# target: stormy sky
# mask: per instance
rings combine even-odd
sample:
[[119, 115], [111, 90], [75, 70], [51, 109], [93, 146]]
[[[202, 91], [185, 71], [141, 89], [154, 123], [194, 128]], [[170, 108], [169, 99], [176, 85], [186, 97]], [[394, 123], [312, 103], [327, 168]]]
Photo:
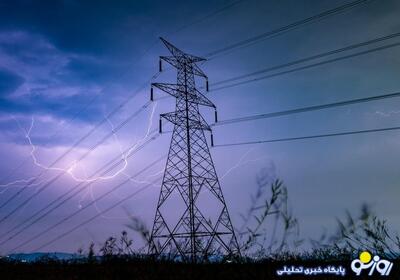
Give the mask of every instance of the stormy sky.
[[[265, 1], [250, 0], [234, 1], [88, 1], [69, 0], [59, 1], [7, 0], [0, 2], [0, 203], [0, 233], [4, 234], [64, 193], [70, 190], [105, 164], [133, 145], [139, 146], [145, 142], [149, 133], [158, 128], [159, 114], [174, 110], [174, 100], [157, 91], [155, 102], [143, 108], [149, 99], [150, 81], [174, 83], [176, 75], [173, 69], [166, 69], [156, 79], [150, 80], [158, 72], [158, 56], [169, 54], [158, 38], [162, 36], [183, 50], [198, 56], [204, 56], [228, 46], [350, 2], [305, 0]], [[211, 89], [208, 97], [217, 105], [220, 120], [396, 92], [400, 90], [400, 47], [394, 47], [352, 58], [213, 92], [213, 83], [335, 49], [400, 32], [400, 2], [393, 0], [376, 0], [242, 47], [238, 47], [211, 58], [200, 66], [209, 78]], [[323, 231], [334, 232], [335, 218], [343, 216], [346, 210], [356, 213], [364, 201], [396, 231], [400, 230], [399, 205], [399, 131], [377, 133], [272, 143], [211, 148], [211, 152], [234, 225], [238, 227], [243, 223], [240, 216], [250, 207], [251, 197], [257, 189], [256, 176], [264, 168], [272, 178], [281, 178], [288, 188], [291, 208], [300, 222], [301, 235], [305, 238], [317, 238]], [[392, 99], [215, 127], [213, 133], [216, 144], [223, 144], [398, 126], [400, 98]], [[171, 134], [163, 133], [128, 159], [126, 168], [117, 167], [104, 178], [87, 185], [86, 189], [45, 217], [0, 246], [0, 254], [10, 253], [17, 246], [86, 205], [167, 153]], [[97, 244], [127, 228], [131, 216], [137, 216], [151, 227], [161, 183], [159, 178], [153, 185], [101, 216], [40, 250], [73, 252], [93, 241]], [[119, 189], [16, 251], [29, 252], [130, 195], [161, 175], [165, 164], [163, 159]], [[345, 53], [345, 55], [399, 41], [394, 39]], [[104, 137], [130, 117], [130, 121], [110, 137], [92, 149]], [[202, 112], [209, 122], [213, 123], [213, 111], [205, 108]], [[133, 233], [136, 247], [142, 246], [139, 237]], [[50, 170], [46, 170], [57, 158], [65, 154]], [[204, 80], [198, 79], [198, 87], [204, 86]], [[74, 148], [69, 148], [82, 139]]]

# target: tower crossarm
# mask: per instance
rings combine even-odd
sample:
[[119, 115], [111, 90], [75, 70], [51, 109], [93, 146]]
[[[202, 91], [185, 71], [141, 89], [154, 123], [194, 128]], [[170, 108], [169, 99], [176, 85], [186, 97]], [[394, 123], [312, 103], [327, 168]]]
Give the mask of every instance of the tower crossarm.
[[193, 70], [193, 74], [204, 78], [207, 80], [208, 80], [208, 78], [206, 74], [195, 64], [192, 64]]
[[176, 98], [186, 98], [187, 94], [188, 102], [197, 104], [214, 108], [216, 108], [216, 107], [208, 98], [204, 96], [201, 92], [194, 88], [189, 92], [185, 92], [185, 90], [181, 88], [183, 87], [181, 86], [176, 84], [162, 83], [152, 83], [152, 87], [153, 86]]
[[[173, 112], [171, 112], [159, 115], [161, 116], [161, 117], [178, 126], [185, 126], [186, 124], [186, 117], [185, 112], [177, 111]], [[211, 131], [211, 128], [201, 115], [199, 120], [198, 120], [190, 118], [189, 119], [188, 121], [190, 130], [191, 129], [206, 130]]]
[[[174, 67], [178, 69], [178, 68], [182, 66], [182, 60], [185, 60], [185, 57], [181, 57], [177, 58], [174, 56], [160, 56], [160, 59], [166, 62]], [[198, 60], [194, 61], [193, 61], [189, 59], [189, 60], [186, 61], [186, 63], [189, 63], [193, 70], [193, 74], [204, 78], [207, 79], [208, 79], [207, 75], [194, 63]], [[206, 59], [201, 59], [204, 60]]]
[[160, 56], [160, 59], [167, 62], [169, 64], [178, 69], [179, 66], [180, 68], [179, 61], [173, 56]]

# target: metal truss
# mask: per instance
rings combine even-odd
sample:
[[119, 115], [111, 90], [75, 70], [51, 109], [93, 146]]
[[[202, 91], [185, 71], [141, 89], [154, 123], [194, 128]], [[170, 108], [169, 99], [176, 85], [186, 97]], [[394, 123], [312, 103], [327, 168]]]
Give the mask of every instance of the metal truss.
[[[177, 84], [159, 83], [152, 83], [151, 98], [153, 100], [153, 86], [175, 98], [176, 102], [176, 107], [174, 112], [163, 114], [159, 116], [174, 124], [173, 132], [159, 197], [149, 244], [149, 253], [192, 262], [197, 262], [209, 259], [212, 256], [239, 256], [240, 252], [236, 237], [211, 156], [204, 132], [206, 130], [211, 132], [211, 127], [206, 122], [199, 111], [199, 105], [206, 106], [216, 109], [215, 105], [206, 97], [195, 88], [195, 75], [206, 79], [208, 89], [207, 77], [195, 63], [206, 60], [205, 59], [185, 53], [162, 38], [161, 39], [170, 52], [172, 56], [160, 56], [160, 72], [162, 67], [161, 61], [165, 61], [177, 69]], [[205, 210], [213, 210], [213, 215], [204, 215]], [[200, 202], [202, 197], [206, 197], [202, 204]], [[170, 217], [176, 217], [173, 222]]]

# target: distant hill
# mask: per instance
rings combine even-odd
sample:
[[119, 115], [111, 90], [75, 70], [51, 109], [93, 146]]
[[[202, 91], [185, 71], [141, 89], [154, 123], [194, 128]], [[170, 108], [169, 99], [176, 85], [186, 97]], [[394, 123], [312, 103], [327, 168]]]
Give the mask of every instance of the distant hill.
[[4, 257], [6, 259], [24, 262], [35, 262], [41, 259], [46, 258], [52, 259], [55, 260], [68, 260], [79, 259], [83, 257], [83, 256], [76, 254], [67, 253], [59, 252], [47, 253], [41, 252], [38, 252], [34, 253], [23, 253], [11, 254]]

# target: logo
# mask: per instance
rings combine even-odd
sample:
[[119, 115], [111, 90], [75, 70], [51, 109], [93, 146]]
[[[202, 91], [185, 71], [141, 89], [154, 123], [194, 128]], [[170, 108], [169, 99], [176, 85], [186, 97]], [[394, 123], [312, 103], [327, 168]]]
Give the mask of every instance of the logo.
[[298, 274], [302, 274], [307, 276], [326, 274], [338, 275], [345, 276], [346, 274], [346, 270], [345, 268], [341, 266], [337, 267], [336, 266], [328, 265], [329, 266], [321, 267], [322, 266], [314, 267], [292, 266], [290, 267], [284, 266], [283, 269], [275, 271], [279, 277], [285, 274], [287, 275]]
[[368, 274], [369, 276], [373, 275], [375, 271], [381, 275], [382, 276], [388, 276], [390, 273], [393, 267], [393, 263], [387, 260], [381, 259], [379, 256], [375, 255], [372, 259], [372, 255], [369, 252], [365, 251], [359, 255], [359, 259], [356, 259], [352, 261], [351, 265], [351, 269], [355, 272], [358, 277], [364, 269], [369, 269], [369, 273]]

